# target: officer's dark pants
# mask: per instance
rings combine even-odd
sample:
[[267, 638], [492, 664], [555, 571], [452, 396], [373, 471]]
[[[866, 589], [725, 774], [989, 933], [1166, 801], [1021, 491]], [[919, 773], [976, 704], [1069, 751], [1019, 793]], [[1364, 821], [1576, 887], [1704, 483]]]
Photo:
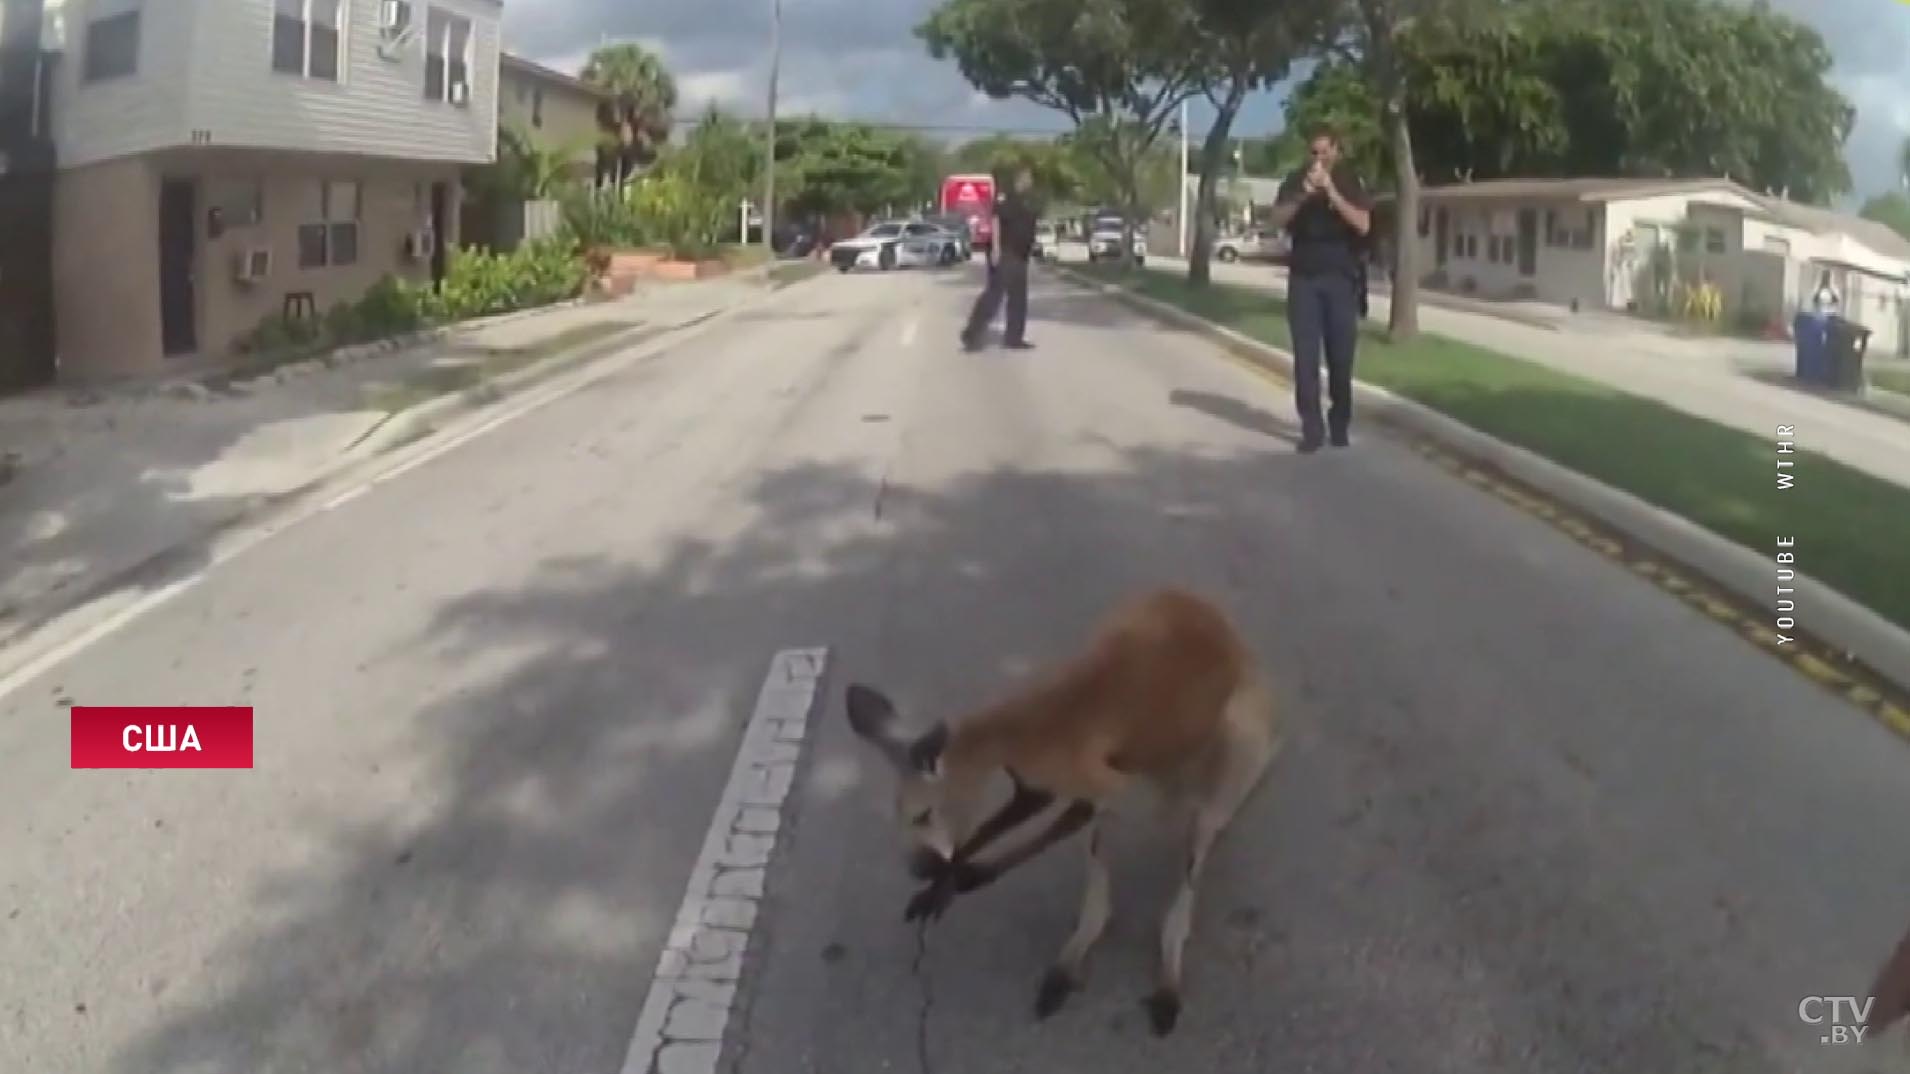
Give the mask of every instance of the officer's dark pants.
[[1012, 344], [1023, 342], [1026, 326], [1028, 275], [1028, 261], [1003, 252], [998, 257], [996, 267], [989, 272], [987, 285], [974, 304], [962, 338], [972, 344], [979, 344], [987, 328], [1000, 308], [1005, 296], [1007, 305], [1004, 339]]
[[[1329, 429], [1336, 439], [1346, 435], [1352, 411], [1352, 376], [1359, 315], [1357, 280], [1345, 272], [1289, 276], [1288, 317], [1293, 346], [1295, 402], [1304, 440], [1318, 442]], [[1327, 368], [1330, 405], [1323, 428], [1320, 393], [1320, 364], [1323, 351]]]

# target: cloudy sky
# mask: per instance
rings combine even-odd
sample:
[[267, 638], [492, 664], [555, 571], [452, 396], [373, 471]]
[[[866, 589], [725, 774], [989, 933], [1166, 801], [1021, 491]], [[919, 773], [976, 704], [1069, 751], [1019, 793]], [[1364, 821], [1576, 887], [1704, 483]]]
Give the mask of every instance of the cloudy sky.
[[[1064, 123], [1056, 114], [1021, 102], [992, 102], [972, 91], [951, 64], [931, 61], [911, 32], [937, 0], [784, 0], [783, 55], [779, 112], [813, 110], [837, 116], [946, 128], [951, 137], [968, 138], [990, 130], [1055, 131]], [[713, 100], [751, 115], [761, 115], [766, 97], [771, 0], [505, 0], [506, 48], [572, 73], [601, 41], [637, 40], [661, 54], [678, 79], [684, 103], [694, 108]], [[1773, 0], [1774, 6], [1815, 26], [1825, 35], [1838, 60], [1835, 81], [1858, 107], [1858, 127], [1847, 148], [1859, 192], [1872, 193], [1892, 184], [1895, 150], [1910, 133], [1910, 3], [1905, 0]], [[1247, 135], [1273, 132], [1280, 126], [1279, 92], [1251, 102], [1238, 129]], [[1193, 127], [1204, 127], [1205, 115], [1196, 105]]]

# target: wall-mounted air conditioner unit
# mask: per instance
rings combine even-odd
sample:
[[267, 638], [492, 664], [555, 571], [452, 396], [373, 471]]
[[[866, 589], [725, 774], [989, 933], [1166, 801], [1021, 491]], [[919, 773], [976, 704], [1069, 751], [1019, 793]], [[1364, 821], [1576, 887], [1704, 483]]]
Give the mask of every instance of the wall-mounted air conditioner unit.
[[412, 21], [411, 5], [408, 0], [382, 0], [380, 8], [377, 51], [380, 57], [388, 61], [400, 61], [418, 32]]
[[456, 82], [449, 86], [448, 98], [451, 104], [462, 105], [468, 104], [470, 91], [469, 83], [464, 82]]
[[411, 261], [422, 261], [432, 256], [435, 251], [435, 234], [429, 227], [414, 228], [407, 234], [404, 245], [404, 256]]
[[234, 277], [236, 282], [243, 284], [253, 284], [270, 276], [272, 259], [270, 247], [247, 247], [234, 258]]

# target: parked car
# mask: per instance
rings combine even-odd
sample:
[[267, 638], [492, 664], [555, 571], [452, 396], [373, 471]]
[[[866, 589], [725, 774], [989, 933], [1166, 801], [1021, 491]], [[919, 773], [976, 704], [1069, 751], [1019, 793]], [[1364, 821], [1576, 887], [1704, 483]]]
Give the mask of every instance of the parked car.
[[1036, 230], [1033, 251], [1033, 258], [1053, 260], [1058, 257], [1059, 232], [1056, 226], [1051, 223], [1039, 224]]
[[[1119, 217], [1102, 217], [1095, 220], [1088, 242], [1090, 262], [1121, 259], [1121, 251], [1124, 223]], [[1137, 227], [1134, 232], [1132, 251], [1137, 264], [1144, 264], [1147, 254], [1146, 241], [1141, 229]]]
[[918, 267], [952, 264], [956, 259], [957, 237], [926, 222], [887, 221], [873, 225], [855, 237], [835, 243], [830, 252], [831, 263], [844, 274], [857, 267], [873, 267], [886, 271], [901, 267]]
[[957, 260], [970, 260], [973, 256], [973, 237], [971, 229], [966, 219], [956, 214], [934, 214], [922, 217], [922, 222], [939, 227], [957, 238]]
[[1215, 258], [1224, 262], [1233, 262], [1242, 260], [1275, 261], [1287, 254], [1288, 244], [1285, 234], [1279, 231], [1255, 228], [1238, 235], [1223, 237], [1216, 241], [1213, 253]]

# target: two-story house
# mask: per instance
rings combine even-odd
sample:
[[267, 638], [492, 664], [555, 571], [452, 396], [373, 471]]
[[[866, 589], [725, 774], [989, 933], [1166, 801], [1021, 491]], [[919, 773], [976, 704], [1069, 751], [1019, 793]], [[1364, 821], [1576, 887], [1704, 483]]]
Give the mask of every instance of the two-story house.
[[218, 357], [271, 314], [322, 315], [336, 302], [355, 300], [386, 273], [422, 280], [442, 275], [446, 248], [456, 240], [461, 168], [494, 160], [500, 0], [47, 0], [62, 26], [52, 114], [59, 168], [54, 194], [55, 297], [62, 376], [84, 379], [156, 373], [192, 357]]
[[506, 51], [500, 55], [499, 125], [516, 128], [539, 148], [572, 153], [570, 178], [587, 182], [594, 176], [596, 161], [595, 145], [604, 136], [598, 122], [599, 109], [610, 100], [608, 93], [580, 79]]

